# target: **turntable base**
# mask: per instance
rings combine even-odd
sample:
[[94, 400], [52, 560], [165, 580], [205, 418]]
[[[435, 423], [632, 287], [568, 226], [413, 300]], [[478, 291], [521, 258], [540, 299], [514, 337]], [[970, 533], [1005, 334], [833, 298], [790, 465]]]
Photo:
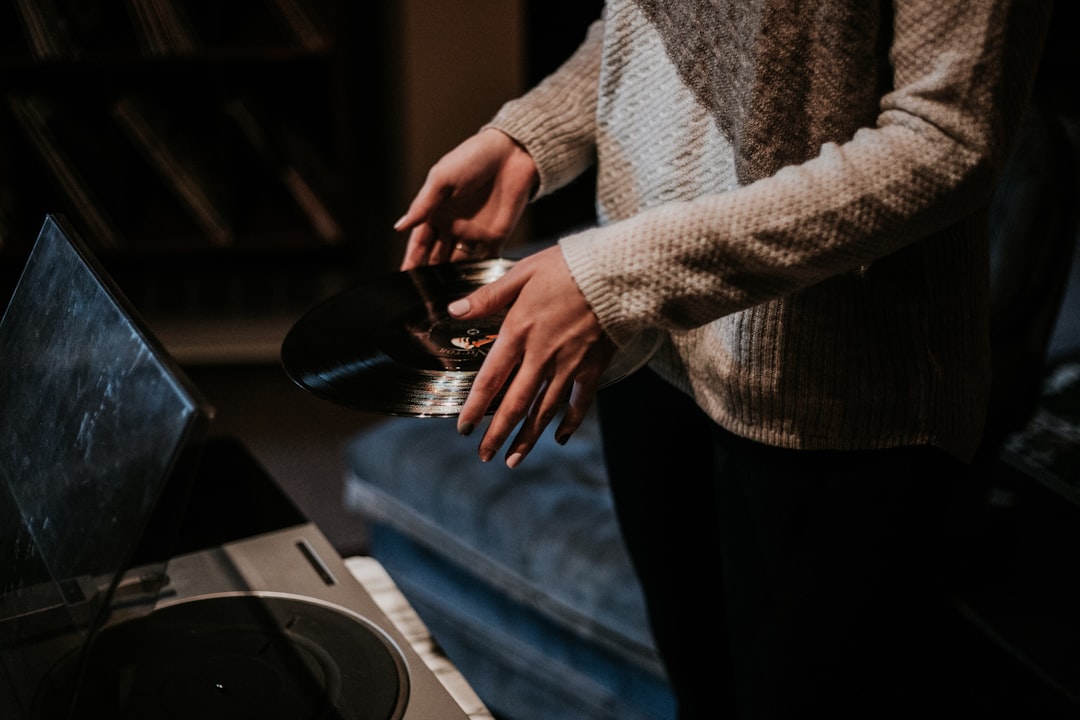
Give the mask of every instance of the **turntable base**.
[[0, 716], [31, 720], [80, 720], [105, 717], [123, 720], [264, 720], [493, 720], [493, 716], [432, 638], [423, 622], [379, 562], [367, 555], [341, 559], [313, 524], [304, 524], [171, 559], [166, 567], [169, 583], [149, 596], [127, 595], [85, 654], [77, 634], [61, 634], [24, 649], [26, 692], [10, 699], [0, 692]]
[[367, 556], [353, 556], [343, 560], [349, 571], [365, 589], [372, 599], [387, 616], [445, 688], [453, 699], [471, 720], [494, 720], [493, 716], [472, 687], [434, 641], [425, 625], [383, 567], [375, 558]]

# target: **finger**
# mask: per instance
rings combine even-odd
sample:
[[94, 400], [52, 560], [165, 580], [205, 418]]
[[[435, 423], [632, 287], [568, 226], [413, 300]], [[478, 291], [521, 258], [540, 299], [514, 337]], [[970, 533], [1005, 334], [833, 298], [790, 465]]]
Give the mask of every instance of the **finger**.
[[506, 465], [512, 469], [521, 464], [565, 403], [568, 393], [559, 385], [548, 383], [542, 387], [529, 412], [521, 423], [517, 434], [507, 450]]
[[428, 176], [404, 215], [394, 223], [393, 228], [397, 231], [402, 232], [413, 228], [423, 222], [429, 221], [433, 216], [435, 211], [445, 198], [452, 193], [452, 187], [436, 181], [430, 171]]
[[[484, 434], [479, 451], [481, 460], [487, 462], [497, 453], [503, 441], [512, 428], [505, 428], [510, 405], [520, 396], [520, 384], [518, 395], [511, 395], [507, 385], [515, 374], [520, 358], [520, 350], [514, 347], [511, 341], [500, 336], [495, 341], [476, 375], [459, 415], [458, 426], [460, 434], [467, 435], [482, 421], [488, 410], [506, 387], [509, 400], [503, 396], [499, 408]], [[517, 418], [523, 417], [528, 404]]]
[[440, 234], [437, 234], [435, 239], [432, 244], [428, 259], [428, 264], [432, 265], [445, 263], [450, 261], [453, 252], [454, 244], [447, 238]]
[[524, 272], [516, 272], [519, 266], [513, 266], [506, 274], [492, 282], [482, 286], [465, 296], [449, 304], [448, 311], [453, 317], [461, 319], [470, 319], [482, 317], [499, 311], [509, 306], [516, 298], [528, 277]]
[[565, 445], [571, 437], [580, 427], [592, 406], [598, 387], [598, 381], [593, 379], [586, 378], [575, 381], [563, 417], [554, 432], [556, 442], [561, 445]]
[[[478, 426], [496, 397], [502, 392], [522, 359], [523, 341], [501, 330], [475, 377], [458, 419], [458, 431], [467, 436]], [[469, 319], [483, 317], [510, 305], [527, 277], [524, 273], [514, 273], [514, 267], [507, 274], [448, 305], [448, 311], [454, 318]], [[506, 428], [506, 418], [516, 414], [514, 424], [522, 418], [537, 390], [535, 384], [531, 389], [524, 387], [524, 383], [517, 383], [517, 387], [508, 388], [509, 401], [504, 397], [493, 421], [497, 430], [492, 434], [490, 425], [481, 444], [480, 455], [482, 460], [487, 461], [493, 457], [512, 428]], [[518, 403], [522, 407], [511, 412], [502, 408], [509, 403]], [[504, 321], [503, 328], [512, 327], [512, 323]]]
[[454, 244], [450, 260], [454, 262], [462, 262], [482, 259], [491, 255], [489, 249], [484, 243], [459, 241]]
[[[521, 367], [509, 384], [480, 442], [479, 455], [484, 462], [491, 461], [516, 428], [526, 419], [542, 391], [543, 381], [538, 380], [540, 376], [534, 371]], [[519, 456], [523, 458], [532, 445], [528, 445]], [[532, 434], [526, 429], [525, 438]]]
[[407, 270], [427, 264], [436, 236], [433, 226], [427, 223], [423, 223], [413, 228], [408, 240], [400, 269]]

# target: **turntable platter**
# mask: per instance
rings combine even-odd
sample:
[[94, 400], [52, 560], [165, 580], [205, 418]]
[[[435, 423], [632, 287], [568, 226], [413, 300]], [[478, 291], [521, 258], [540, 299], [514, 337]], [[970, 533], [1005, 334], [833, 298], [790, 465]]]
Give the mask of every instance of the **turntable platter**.
[[[193, 720], [399, 720], [408, 700], [408, 677], [402, 657], [384, 633], [359, 616], [344, 609], [303, 598], [262, 594], [232, 594], [197, 598], [162, 607], [144, 617], [108, 627], [95, 639], [81, 684], [77, 682], [80, 668], [79, 654], [74, 652], [59, 661], [42, 684], [34, 717], [43, 720], [67, 718], [111, 718]], [[82, 688], [72, 703], [75, 686]]]

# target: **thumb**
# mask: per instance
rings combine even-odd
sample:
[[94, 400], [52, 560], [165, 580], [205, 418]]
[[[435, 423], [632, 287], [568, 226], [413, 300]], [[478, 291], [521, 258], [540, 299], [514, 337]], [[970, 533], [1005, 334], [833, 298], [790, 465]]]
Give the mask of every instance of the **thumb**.
[[446, 309], [453, 318], [467, 319], [483, 317], [504, 309], [514, 301], [520, 291], [522, 280], [516, 280], [519, 276], [511, 271], [507, 274], [461, 298], [450, 303]]

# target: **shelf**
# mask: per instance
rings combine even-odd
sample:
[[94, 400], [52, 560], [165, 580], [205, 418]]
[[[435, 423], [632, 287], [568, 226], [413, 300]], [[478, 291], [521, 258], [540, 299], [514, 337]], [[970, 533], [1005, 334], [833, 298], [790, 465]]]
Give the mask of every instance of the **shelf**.
[[367, 87], [350, 73], [378, 52], [379, 4], [359, 8], [341, 0], [0, 0], [0, 270], [8, 293], [47, 213], [65, 215], [166, 343], [186, 362], [264, 359], [276, 354], [284, 330], [308, 306], [366, 272], [376, 271], [366, 256], [382, 253], [365, 248], [367, 216], [380, 200], [370, 178], [378, 151], [359, 146], [352, 135], [373, 136], [381, 117], [363, 113], [358, 92], [377, 98], [379, 87]]
[[6, 0], [0, 7], [0, 59], [16, 63], [26, 59], [41, 63], [68, 62], [120, 57], [154, 58], [230, 54], [253, 51], [268, 52], [297, 49], [314, 53], [330, 51], [335, 43], [337, 3], [304, 0], [80, 0]]

